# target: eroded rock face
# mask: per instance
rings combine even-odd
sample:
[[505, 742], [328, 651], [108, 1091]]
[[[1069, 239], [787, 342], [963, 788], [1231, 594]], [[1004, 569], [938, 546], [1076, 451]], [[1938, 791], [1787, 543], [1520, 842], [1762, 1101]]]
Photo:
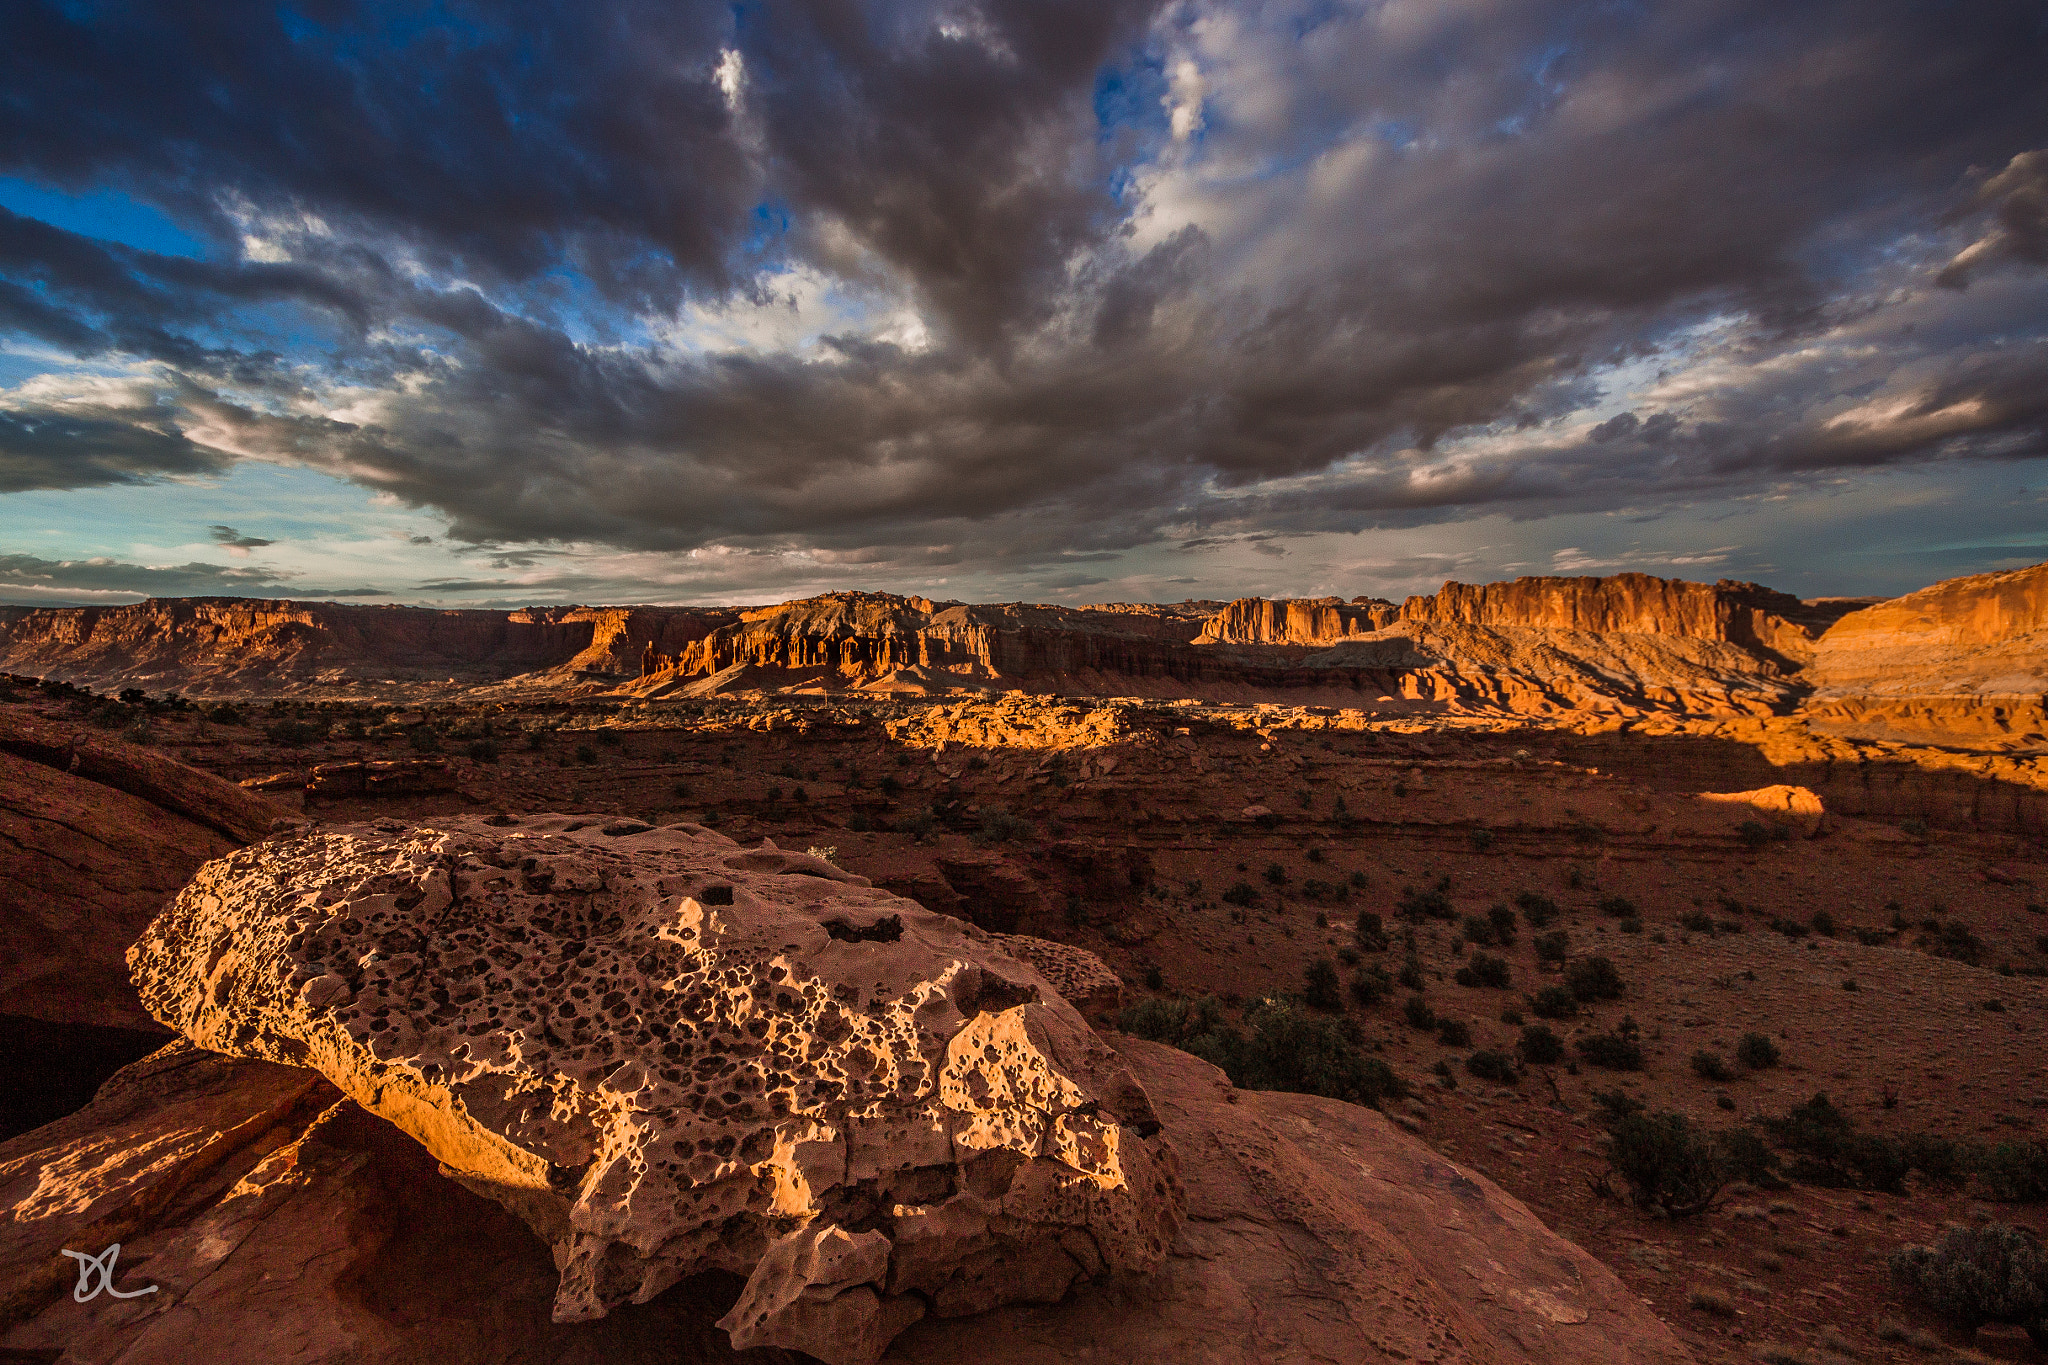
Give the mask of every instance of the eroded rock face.
[[[306, 1365], [667, 1365], [680, 1360], [776, 1365], [782, 1352], [735, 1352], [710, 1321], [735, 1300], [733, 1281], [709, 1274], [588, 1323], [550, 1323], [554, 1268], [506, 1212], [444, 1178], [425, 1150], [306, 1071], [200, 1053], [181, 1042], [116, 1076], [87, 1110], [0, 1147], [0, 1353], [141, 1365], [287, 1360]], [[926, 1315], [895, 1340], [886, 1358], [898, 1365], [1031, 1365], [1072, 1360], [1261, 1365], [1274, 1361], [1450, 1360], [1466, 1365], [1692, 1365], [1668, 1326], [1604, 1266], [1542, 1225], [1525, 1206], [1369, 1110], [1311, 1096], [1235, 1091], [1213, 1066], [1156, 1044], [1119, 1039], [1124, 1056], [1185, 1153], [1189, 1214], [1164, 1265], [1137, 1281], [1077, 1288], [1054, 1307], [1016, 1303], [967, 1320]], [[793, 1267], [776, 1285], [861, 1274], [878, 1234], [835, 1228], [778, 1254]], [[119, 1239], [118, 1288], [159, 1290], [127, 1301], [73, 1302], [76, 1265], [58, 1249], [102, 1246]]]
[[516, 821], [338, 827], [236, 853], [204, 867], [129, 953], [142, 1000], [156, 1017], [216, 1053], [315, 1068], [356, 1101], [413, 1136], [466, 1185], [513, 1210], [553, 1247], [561, 1278], [553, 1312], [559, 1321], [591, 1319], [704, 1270], [749, 1277], [726, 1324], [736, 1346], [785, 1345], [833, 1362], [869, 1360], [927, 1307], [945, 1317], [1061, 1297], [1075, 1280], [1155, 1267], [1173, 1240], [1183, 1206], [1174, 1163], [1142, 1087], [1037, 970], [977, 929], [881, 891], [815, 857], [739, 846], [701, 827], [538, 815]]

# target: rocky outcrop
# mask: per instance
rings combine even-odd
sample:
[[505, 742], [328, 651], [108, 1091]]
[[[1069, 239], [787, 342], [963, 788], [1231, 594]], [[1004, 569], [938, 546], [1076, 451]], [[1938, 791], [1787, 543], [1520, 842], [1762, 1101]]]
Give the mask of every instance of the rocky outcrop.
[[926, 1310], [953, 1317], [1020, 1300], [1054, 1302], [1077, 1280], [1148, 1271], [1164, 1257], [1182, 1213], [1173, 1160], [1141, 1086], [1039, 972], [976, 929], [876, 889], [818, 857], [739, 847], [701, 827], [542, 816], [450, 821], [434, 828], [346, 826], [232, 855], [204, 867], [129, 953], [142, 999], [159, 1019], [214, 1052], [313, 1068], [358, 1103], [409, 1133], [468, 1186], [505, 1204], [553, 1247], [561, 1275], [553, 1316], [581, 1322], [714, 1269], [747, 1277], [724, 1323], [736, 1344], [798, 1348], [829, 1362], [867, 1362]]
[[[87, 1109], [0, 1149], [0, 1350], [140, 1365], [287, 1359], [305, 1365], [558, 1365], [565, 1360], [623, 1365], [774, 1358], [734, 1352], [712, 1323], [737, 1301], [737, 1282], [705, 1275], [586, 1323], [549, 1320], [557, 1276], [545, 1250], [500, 1206], [446, 1177], [426, 1150], [304, 1069], [206, 1054], [181, 1041], [115, 1077]], [[1036, 1365], [1047, 1360], [1186, 1361], [1194, 1365], [1391, 1358], [1503, 1365], [1686, 1365], [1690, 1358], [1665, 1325], [1610, 1272], [1480, 1175], [1445, 1159], [1373, 1111], [1314, 1097], [1233, 1090], [1214, 1067], [1154, 1043], [1113, 1040], [1183, 1155], [1188, 1212], [1160, 1269], [1138, 1280], [1078, 1287], [1057, 1305], [1014, 1305], [964, 1319], [928, 1316], [897, 1337], [885, 1359], [898, 1365]], [[73, 1302], [77, 1265], [60, 1251], [118, 1243], [115, 1286], [140, 1298]]]
[[453, 681], [471, 685], [549, 669], [632, 677], [645, 647], [679, 649], [735, 614], [729, 610], [631, 607], [549, 607], [510, 611], [456, 610], [232, 598], [155, 599], [118, 607], [54, 608], [0, 607], [0, 669], [109, 688], [132, 686], [210, 696], [231, 696], [356, 683]]
[[1325, 645], [1385, 628], [1399, 616], [1399, 608], [1391, 602], [1372, 598], [1356, 598], [1348, 603], [1337, 597], [1310, 599], [1239, 599], [1207, 620], [1193, 643]]
[[1820, 639], [1811, 676], [1816, 692], [1808, 714], [1831, 723], [1977, 735], [2024, 736], [2048, 731], [2048, 563], [2026, 569], [1954, 579], [1844, 615]]
[[1546, 629], [1598, 635], [1651, 635], [1723, 642], [1773, 661], [1797, 666], [1810, 659], [1825, 609], [1817, 612], [1795, 597], [1751, 583], [1726, 580], [1711, 585], [1631, 573], [1602, 577], [1531, 577], [1480, 585], [1447, 582], [1434, 596], [1408, 598], [1399, 612], [1403, 620], [1433, 624]]
[[128, 981], [122, 954], [153, 916], [201, 864], [296, 818], [274, 802], [145, 749], [91, 730], [37, 719], [16, 708], [0, 708], [0, 905], [0, 1013], [71, 1023], [154, 1029]]

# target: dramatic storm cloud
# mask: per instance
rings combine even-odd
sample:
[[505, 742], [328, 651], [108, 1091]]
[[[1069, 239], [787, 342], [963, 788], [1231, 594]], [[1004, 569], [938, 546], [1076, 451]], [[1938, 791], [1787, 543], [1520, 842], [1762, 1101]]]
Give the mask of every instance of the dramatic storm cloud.
[[[94, 498], [142, 481], [205, 489], [250, 463], [318, 472], [420, 513], [394, 593], [429, 600], [498, 591], [742, 597], [931, 581], [1049, 594], [1182, 596], [1230, 565], [1252, 591], [1374, 590], [1425, 572], [1634, 564], [1697, 577], [1763, 565], [1852, 586], [1919, 574], [1787, 559], [1802, 530], [1884, 480], [2006, 483], [1999, 528], [2037, 515], [2048, 418], [2048, 20], [2008, 0], [1359, 1], [692, 5], [106, 4], [20, 0], [0, 18], [0, 477], [0, 506], [66, 489]], [[1588, 516], [1671, 521], [1672, 535], [1592, 547]], [[1385, 541], [1292, 575], [1303, 549], [1364, 530]], [[1767, 517], [1735, 537], [1711, 523], [1759, 506]], [[272, 544], [215, 524], [222, 554]]]

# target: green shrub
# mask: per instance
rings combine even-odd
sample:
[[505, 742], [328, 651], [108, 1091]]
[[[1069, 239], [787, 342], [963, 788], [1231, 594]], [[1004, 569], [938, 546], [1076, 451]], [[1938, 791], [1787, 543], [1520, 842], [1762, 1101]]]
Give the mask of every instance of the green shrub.
[[1258, 891], [1248, 883], [1240, 880], [1221, 893], [1221, 900], [1225, 903], [1247, 908], [1255, 906], [1259, 899]]
[[[979, 814], [976, 842], [988, 845], [1006, 842], [1029, 842], [1036, 838], [1037, 831], [1031, 821], [1013, 814], [1000, 804], [983, 809]], [[801, 799], [802, 788], [797, 791]]]
[[1538, 1018], [1558, 1020], [1573, 1018], [1578, 1014], [1578, 998], [1567, 986], [1551, 985], [1541, 988], [1530, 1000], [1530, 1009]]
[[1564, 962], [1569, 950], [1569, 933], [1562, 928], [1548, 933], [1539, 934], [1532, 940], [1535, 953], [1539, 961]]
[[1488, 910], [1487, 917], [1497, 941], [1501, 946], [1513, 946], [1517, 937], [1517, 917], [1512, 909], [1504, 905], [1495, 905]]
[[1524, 1063], [1531, 1065], [1553, 1065], [1565, 1056], [1565, 1045], [1555, 1032], [1546, 1025], [1541, 1023], [1524, 1026], [1517, 1044], [1517, 1051]]
[[1780, 1063], [1781, 1055], [1777, 1045], [1765, 1034], [1754, 1032], [1746, 1032], [1739, 1039], [1735, 1049], [1736, 1059], [1739, 1064], [1748, 1070], [1760, 1070], [1772, 1068]]
[[1714, 929], [1714, 922], [1710, 914], [1704, 910], [1694, 909], [1682, 913], [1678, 920], [1680, 927], [1690, 932], [1712, 935]]
[[1624, 983], [1610, 959], [1603, 956], [1591, 956], [1574, 960], [1564, 970], [1564, 982], [1575, 997], [1582, 1001], [1619, 998], [1624, 992]]
[[1478, 1078], [1503, 1085], [1515, 1083], [1520, 1076], [1514, 1061], [1508, 1054], [1495, 1050], [1482, 1050], [1473, 1053], [1466, 1060], [1465, 1065], [1468, 1072]]
[[1961, 962], [1974, 966], [1981, 965], [1987, 946], [1961, 922], [1952, 920], [1941, 924], [1930, 932], [1924, 932], [1915, 943], [1931, 955]]
[[1709, 1208], [1728, 1178], [1726, 1165], [1713, 1140], [1676, 1113], [1647, 1114], [1636, 1112], [1618, 1114], [1609, 1123], [1608, 1163], [1627, 1185], [1630, 1197], [1637, 1206], [1670, 1218], [1695, 1215]]
[[1437, 1016], [1424, 996], [1417, 994], [1409, 997], [1403, 1005], [1403, 1017], [1410, 1027], [1424, 1031], [1433, 1030], [1437, 1024]]
[[1811, 916], [1811, 926], [1814, 933], [1827, 937], [1835, 937], [1837, 930], [1837, 924], [1831, 914], [1824, 910], [1818, 910]]
[[1264, 871], [1263, 876], [1265, 881], [1276, 887], [1285, 885], [1289, 879], [1288, 874], [1284, 866], [1277, 862], [1271, 862]]
[[1763, 1120], [1773, 1139], [1798, 1157], [1791, 1170], [1793, 1177], [1830, 1188], [1874, 1189], [1896, 1193], [1912, 1165], [1900, 1143], [1856, 1131], [1849, 1117], [1833, 1105], [1825, 1093], [1819, 1093], [1779, 1118]]
[[2011, 1143], [1999, 1143], [1983, 1154], [1976, 1163], [1976, 1175], [1985, 1197], [1999, 1202], [2038, 1203], [2048, 1200], [2048, 1144], [2039, 1140]]
[[265, 727], [265, 736], [273, 742], [288, 747], [303, 747], [321, 736], [323, 730], [314, 724], [293, 719], [284, 719]]
[[1455, 920], [1456, 913], [1447, 895], [1448, 879], [1441, 879], [1436, 886], [1419, 890], [1412, 887], [1404, 887], [1402, 896], [1397, 902], [1397, 909], [1403, 918], [1417, 922], [1429, 919]]
[[1530, 891], [1522, 891], [1515, 896], [1514, 903], [1522, 912], [1524, 918], [1531, 928], [1544, 929], [1557, 917], [1558, 907], [1548, 898]]
[[1778, 1171], [1779, 1159], [1760, 1135], [1748, 1128], [1736, 1128], [1722, 1131], [1715, 1136], [1715, 1143], [1730, 1177], [1766, 1189], [1781, 1189], [1787, 1186]]
[[1643, 1070], [1644, 1056], [1639, 1040], [1639, 1032], [1632, 1018], [1626, 1018], [1612, 1031], [1579, 1039], [1575, 1045], [1577, 1052], [1589, 1064], [1606, 1070], [1635, 1071]]
[[1488, 947], [1495, 946], [1496, 936], [1493, 925], [1488, 918], [1477, 915], [1468, 915], [1463, 918], [1461, 926], [1461, 934], [1466, 941], [1476, 945]]
[[1335, 966], [1327, 957], [1317, 957], [1306, 969], [1304, 1000], [1310, 1007], [1327, 1011], [1340, 1010], [1343, 1003], [1338, 972]]
[[1628, 919], [1638, 917], [1637, 907], [1630, 899], [1618, 896], [1611, 896], [1600, 899], [1597, 903], [1597, 908], [1601, 913], [1610, 917]]
[[1942, 1314], [1972, 1328], [1987, 1321], [2036, 1324], [2048, 1310], [2048, 1262], [2037, 1236], [2029, 1230], [1992, 1222], [1979, 1227], [1950, 1227], [1936, 1246], [1904, 1246], [1892, 1254], [1888, 1263], [1893, 1276]]
[[1723, 1083], [1736, 1079], [1737, 1071], [1718, 1053], [1700, 1049], [1691, 1056], [1690, 1065], [1695, 1074], [1705, 1081]]
[[1387, 950], [1389, 943], [1381, 916], [1372, 911], [1360, 911], [1355, 921], [1355, 941], [1360, 949], [1371, 952], [1383, 952]]
[[1426, 988], [1419, 959], [1411, 951], [1406, 956], [1396, 976], [1396, 980], [1402, 987], [1419, 992]]
[[1472, 1038], [1470, 1026], [1466, 1020], [1446, 1017], [1440, 1017], [1437, 1022], [1437, 1031], [1440, 1042], [1449, 1047], [1463, 1048], [1471, 1046]]
[[1461, 986], [1506, 989], [1511, 985], [1511, 968], [1506, 959], [1482, 952], [1475, 951], [1466, 965], [1455, 973], [1455, 981]]
[[1391, 994], [1394, 988], [1393, 981], [1383, 967], [1376, 965], [1353, 976], [1349, 988], [1352, 999], [1362, 1006], [1370, 1007], [1377, 1004]]
[[1245, 1013], [1245, 1031], [1227, 1025], [1214, 999], [1194, 1001], [1147, 1000], [1119, 1015], [1122, 1030], [1177, 1046], [1222, 1068], [1238, 1088], [1308, 1093], [1370, 1106], [1405, 1094], [1405, 1087], [1385, 1063], [1364, 1053], [1362, 1035], [1352, 1020], [1307, 1014], [1285, 1000], [1261, 1000]]

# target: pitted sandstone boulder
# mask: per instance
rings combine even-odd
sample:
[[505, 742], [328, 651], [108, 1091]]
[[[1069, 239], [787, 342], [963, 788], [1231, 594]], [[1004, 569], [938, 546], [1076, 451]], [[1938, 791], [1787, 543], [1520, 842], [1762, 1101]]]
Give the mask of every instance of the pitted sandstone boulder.
[[156, 1017], [213, 1052], [309, 1067], [422, 1143], [454, 1177], [517, 1213], [555, 1250], [558, 1321], [588, 1320], [707, 1269], [748, 1276], [743, 1296], [724, 1322], [735, 1344], [794, 1347], [831, 1362], [869, 1361], [924, 1312], [961, 1316], [1015, 1301], [1056, 1301], [1076, 1279], [1153, 1269], [1168, 1252], [1185, 1205], [1174, 1162], [1142, 1086], [1042, 975], [980, 930], [874, 888], [823, 860], [764, 846], [748, 851], [699, 826], [539, 815], [327, 828], [209, 862], [129, 952], [141, 999]]

